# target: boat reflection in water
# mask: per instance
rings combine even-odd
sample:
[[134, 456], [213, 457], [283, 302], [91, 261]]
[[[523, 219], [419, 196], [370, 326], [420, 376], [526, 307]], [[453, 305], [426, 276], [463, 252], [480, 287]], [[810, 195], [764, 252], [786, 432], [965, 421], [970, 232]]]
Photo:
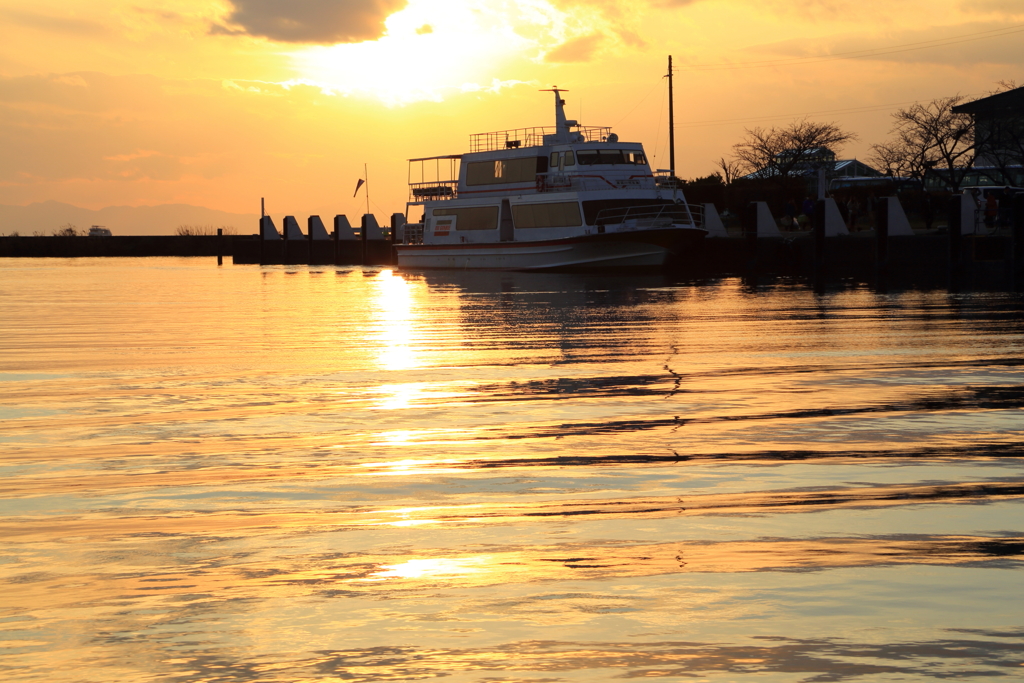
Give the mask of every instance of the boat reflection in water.
[[857, 286], [817, 293], [793, 282], [758, 288], [732, 279], [679, 285], [656, 277], [472, 271], [412, 272], [304, 267], [215, 269], [188, 259], [23, 260], [0, 263], [0, 291], [5, 291], [1, 392], [0, 628], [7, 678], [64, 682], [101, 681], [609, 681], [625, 679], [737, 681], [862, 681], [1019, 678], [1024, 632], [1017, 599], [1024, 587], [1022, 523], [1022, 300], [1018, 294], [910, 290], [881, 294]]

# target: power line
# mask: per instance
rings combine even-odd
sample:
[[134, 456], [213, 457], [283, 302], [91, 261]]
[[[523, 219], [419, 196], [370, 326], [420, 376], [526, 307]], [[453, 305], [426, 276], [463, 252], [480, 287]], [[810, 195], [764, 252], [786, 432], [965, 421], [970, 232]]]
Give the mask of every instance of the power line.
[[[854, 114], [881, 111], [894, 107], [917, 104], [922, 100], [915, 100], [902, 102], [837, 109], [797, 113], [768, 115], [764, 116], [729, 119], [715, 119], [711, 120], [682, 122], [675, 127], [687, 128], [720, 125], [739, 124], [780, 119], [795, 118], [833, 114]], [[987, 93], [975, 93], [965, 95], [966, 98], [973, 98]]]
[[770, 67], [775, 66], [792, 66], [842, 60], [855, 59], [893, 54], [981, 40], [985, 38], [997, 38], [1018, 33], [1024, 32], [1024, 25], [1016, 24], [995, 29], [948, 38], [896, 45], [885, 48], [852, 51], [823, 56], [787, 58], [746, 62], [685, 65], [678, 66], [679, 70], [694, 71], [703, 71]]

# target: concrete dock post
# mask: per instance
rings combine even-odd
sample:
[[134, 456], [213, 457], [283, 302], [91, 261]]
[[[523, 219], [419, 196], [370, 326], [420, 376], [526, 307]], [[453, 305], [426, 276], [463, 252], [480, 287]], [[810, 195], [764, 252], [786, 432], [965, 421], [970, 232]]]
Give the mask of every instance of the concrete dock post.
[[368, 222], [368, 218], [369, 214], [365, 214], [361, 217], [360, 236], [359, 235], [361, 247], [360, 252], [360, 265], [366, 265], [367, 261], [367, 256]]
[[965, 195], [953, 195], [949, 198], [948, 211], [948, 268], [951, 278], [959, 275], [962, 263], [963, 206]]
[[334, 262], [333, 253], [333, 245], [324, 244], [332, 239], [319, 215], [310, 215], [307, 220], [307, 234], [309, 257], [309, 264], [314, 265], [324, 265]]
[[288, 216], [285, 216], [284, 223], [281, 231], [283, 240], [282, 247], [282, 257], [281, 264], [290, 264], [290, 249], [288, 223]]
[[264, 221], [262, 216], [259, 221], [259, 229], [258, 233], [259, 237], [259, 265], [265, 265], [265, 246]]
[[1013, 199], [1011, 207], [1012, 233], [1012, 270], [1014, 274], [1015, 286], [1019, 283], [1023, 284], [1022, 279], [1024, 275], [1024, 194], [1017, 194]]
[[814, 241], [814, 268], [819, 272], [824, 268], [825, 262], [826, 211], [826, 199], [818, 199], [814, 205], [812, 220], [812, 226]]
[[284, 237], [286, 241], [284, 245], [284, 263], [290, 264], [301, 263], [309, 263], [308, 252], [304, 259], [302, 253], [307, 244], [306, 237], [302, 232], [297, 221], [294, 216], [289, 215], [284, 217], [283, 231]]
[[217, 232], [217, 265], [220, 266], [223, 264], [223, 229], [218, 227]]
[[745, 265], [748, 270], [754, 269], [757, 264], [758, 211], [758, 203], [751, 201], [743, 209], [740, 216], [742, 233], [744, 239], [745, 249]]
[[404, 242], [404, 228], [406, 223], [405, 214], [396, 212], [391, 215], [390, 225], [391, 229], [390, 239], [391, 243], [391, 264], [397, 264], [397, 252], [396, 245]]
[[[308, 254], [307, 263], [312, 265], [314, 261], [314, 246], [313, 242], [314, 238], [314, 216], [309, 216], [307, 219], [307, 236], [306, 234], [308, 248], [307, 250]], [[316, 217], [317, 221], [320, 217]]]
[[361, 259], [361, 243], [345, 214], [335, 215], [333, 222], [334, 229], [335, 265], [352, 265]]
[[334, 265], [338, 265], [339, 253], [340, 232], [336, 215], [334, 228], [332, 233], [333, 243], [333, 255], [334, 253], [333, 261]]
[[879, 203], [876, 213], [875, 242], [875, 261], [876, 271], [880, 274], [884, 274], [888, 268], [889, 254], [890, 219], [891, 215], [888, 202], [884, 198]]

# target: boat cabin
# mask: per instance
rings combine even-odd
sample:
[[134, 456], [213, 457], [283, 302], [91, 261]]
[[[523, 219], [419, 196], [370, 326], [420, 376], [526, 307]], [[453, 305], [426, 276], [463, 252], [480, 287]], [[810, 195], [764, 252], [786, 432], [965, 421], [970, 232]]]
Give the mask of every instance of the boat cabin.
[[663, 174], [653, 174], [641, 144], [621, 142], [609, 127], [587, 127], [565, 117], [560, 91], [555, 89], [557, 125], [472, 134], [468, 154], [410, 159], [408, 211], [422, 205], [423, 219], [408, 226], [406, 242], [445, 244], [476, 242], [539, 240], [604, 232], [609, 223], [654, 216], [662, 221], [675, 217], [683, 192]]

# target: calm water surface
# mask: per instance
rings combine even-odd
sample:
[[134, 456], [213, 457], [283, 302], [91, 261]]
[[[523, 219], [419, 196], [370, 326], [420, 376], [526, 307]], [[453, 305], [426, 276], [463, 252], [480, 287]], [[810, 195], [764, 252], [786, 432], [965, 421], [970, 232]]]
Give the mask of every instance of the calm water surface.
[[5, 679], [49, 681], [335, 681], [568, 682], [625, 680], [802, 681], [1024, 680], [1024, 301], [1019, 294], [910, 291], [882, 294], [861, 287], [819, 294], [795, 282], [750, 288], [738, 279], [676, 285], [658, 279], [458, 273], [421, 275], [375, 269], [215, 267], [209, 259], [24, 259], [0, 261], [0, 667]]

